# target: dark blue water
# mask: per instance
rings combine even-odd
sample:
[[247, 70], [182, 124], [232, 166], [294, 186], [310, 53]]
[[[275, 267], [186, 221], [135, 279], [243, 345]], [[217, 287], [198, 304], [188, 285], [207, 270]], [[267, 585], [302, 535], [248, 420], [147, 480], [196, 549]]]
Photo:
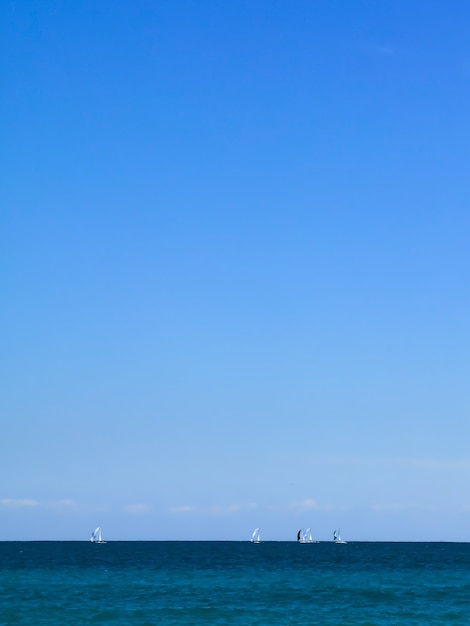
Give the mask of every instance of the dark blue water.
[[248, 542], [111, 542], [101, 545], [84, 542], [2, 542], [0, 546], [0, 624], [63, 626], [73, 625], [112, 624], [127, 626], [204, 624], [283, 625], [309, 624], [324, 625], [470, 624], [470, 544], [444, 543], [350, 543], [343, 545], [325, 543], [301, 545], [291, 542], [267, 542], [256, 546]]

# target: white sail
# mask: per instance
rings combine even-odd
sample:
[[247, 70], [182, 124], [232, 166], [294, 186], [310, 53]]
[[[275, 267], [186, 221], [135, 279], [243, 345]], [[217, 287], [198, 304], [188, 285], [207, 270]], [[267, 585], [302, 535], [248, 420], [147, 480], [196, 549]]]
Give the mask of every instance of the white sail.
[[305, 533], [305, 539], [306, 543], [318, 543], [317, 541], [313, 539], [311, 531], [311, 528], [308, 528]]
[[311, 531], [311, 530], [310, 526], [307, 530], [300, 529], [297, 534], [297, 539], [298, 543], [306, 544], [315, 543], [319, 543], [313, 539]]
[[106, 543], [102, 538], [101, 528], [97, 527], [93, 532], [91, 536], [90, 541], [93, 543], [100, 543], [98, 544]]
[[340, 533], [340, 529], [333, 531], [333, 539], [334, 543], [339, 544], [346, 544], [347, 542], [342, 539]]
[[251, 538], [251, 542], [254, 543], [261, 543], [260, 530], [261, 529], [257, 528], [253, 531]]

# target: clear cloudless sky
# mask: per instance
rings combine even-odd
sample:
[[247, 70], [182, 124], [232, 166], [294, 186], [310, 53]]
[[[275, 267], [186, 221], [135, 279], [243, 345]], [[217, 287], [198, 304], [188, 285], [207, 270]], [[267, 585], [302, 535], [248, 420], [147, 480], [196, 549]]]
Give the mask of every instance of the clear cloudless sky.
[[247, 540], [258, 525], [265, 540], [294, 540], [298, 528], [311, 526], [315, 539], [330, 541], [334, 527], [348, 540], [470, 540], [469, 367], [470, 271], [470, 4], [465, 0], [226, 0], [3, 0], [1, 10], [1, 79], [0, 248], [1, 264], [0, 539], [87, 539], [98, 524], [108, 540]]

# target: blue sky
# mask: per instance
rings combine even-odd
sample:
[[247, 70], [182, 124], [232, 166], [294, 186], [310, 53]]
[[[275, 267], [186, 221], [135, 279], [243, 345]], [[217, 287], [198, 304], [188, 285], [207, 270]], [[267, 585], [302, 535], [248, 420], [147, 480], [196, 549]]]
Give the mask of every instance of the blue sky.
[[467, 2], [249, 0], [216, 1], [6, 0], [1, 9], [2, 72], [1, 229], [1, 372], [0, 539], [86, 539], [98, 524], [107, 539], [248, 539], [256, 525], [267, 540], [295, 539], [297, 528], [311, 526], [315, 538], [328, 541], [337, 526], [349, 540], [470, 540], [469, 374], [469, 213], [470, 7]]

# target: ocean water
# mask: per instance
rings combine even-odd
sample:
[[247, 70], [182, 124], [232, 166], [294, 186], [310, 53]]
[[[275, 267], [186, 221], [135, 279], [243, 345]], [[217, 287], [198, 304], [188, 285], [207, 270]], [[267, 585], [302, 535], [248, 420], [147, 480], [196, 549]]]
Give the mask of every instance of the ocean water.
[[95, 624], [131, 626], [170, 625], [305, 625], [415, 625], [470, 624], [470, 544], [448, 543], [382, 543], [350, 542], [343, 546], [328, 542], [302, 545], [292, 542], [267, 542], [257, 545], [246, 542], [110, 542], [100, 545], [83, 542], [0, 542], [0, 625], [62, 626]]

